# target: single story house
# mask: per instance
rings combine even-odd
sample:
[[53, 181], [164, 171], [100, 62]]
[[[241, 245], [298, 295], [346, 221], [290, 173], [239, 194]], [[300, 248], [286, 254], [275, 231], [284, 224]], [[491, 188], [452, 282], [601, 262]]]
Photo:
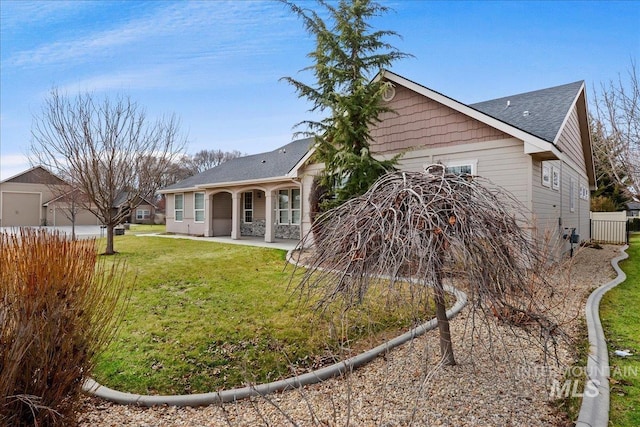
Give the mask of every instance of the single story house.
[[[114, 211], [127, 210], [129, 211], [127, 218], [123, 221], [133, 224], [154, 224], [154, 221], [156, 213], [156, 205], [147, 198], [132, 197], [132, 195], [126, 191], [120, 191], [115, 200], [113, 209]], [[131, 204], [137, 207], [134, 209], [130, 208]]]
[[633, 202], [629, 202], [626, 204], [627, 208], [627, 216], [630, 217], [640, 217], [640, 202], [631, 201]]
[[[550, 232], [552, 236], [570, 235], [572, 230], [583, 240], [589, 239], [589, 198], [596, 185], [587, 111], [585, 84], [581, 81], [467, 105], [389, 71], [383, 71], [376, 78], [387, 80], [391, 85], [382, 100], [394, 111], [381, 115], [381, 121], [373, 129], [372, 153], [383, 158], [402, 153], [398, 168], [408, 171], [422, 171], [427, 164], [443, 163], [449, 171], [483, 176], [514, 194], [532, 214], [532, 220], [538, 233]], [[264, 236], [266, 243], [278, 238], [298, 239], [310, 229], [309, 196], [314, 178], [324, 166], [312, 162], [312, 139], [301, 139], [273, 151], [235, 159], [162, 189], [167, 198], [166, 221], [168, 232], [208, 236], [230, 236], [233, 240], [246, 236]]]
[[[69, 209], [70, 203], [66, 195], [66, 183], [42, 166], [36, 166], [0, 182], [0, 226], [5, 227], [36, 226], [65, 226], [71, 224]], [[98, 218], [87, 210], [79, 209], [76, 215], [76, 225], [99, 225]]]

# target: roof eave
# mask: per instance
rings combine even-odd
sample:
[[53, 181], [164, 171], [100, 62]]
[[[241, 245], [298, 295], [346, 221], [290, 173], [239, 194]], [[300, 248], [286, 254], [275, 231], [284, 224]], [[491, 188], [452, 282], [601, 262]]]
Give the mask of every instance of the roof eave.
[[460, 102], [432, 90], [412, 81], [386, 70], [385, 70], [375, 78], [386, 78], [391, 81], [404, 86], [411, 90], [457, 111], [516, 138], [525, 142], [525, 153], [530, 154], [543, 153], [547, 152], [559, 159], [560, 152], [555, 145], [543, 139], [517, 128]]
[[313, 145], [307, 152], [286, 175], [289, 178], [297, 178], [299, 170], [304, 166], [311, 157], [315, 151], [317, 146]]

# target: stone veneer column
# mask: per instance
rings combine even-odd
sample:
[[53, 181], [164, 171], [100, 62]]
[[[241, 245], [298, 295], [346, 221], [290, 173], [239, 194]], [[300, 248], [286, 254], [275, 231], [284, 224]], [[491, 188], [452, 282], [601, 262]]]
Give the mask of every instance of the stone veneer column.
[[274, 218], [273, 195], [273, 191], [269, 190], [265, 190], [265, 242], [269, 243], [274, 242]]

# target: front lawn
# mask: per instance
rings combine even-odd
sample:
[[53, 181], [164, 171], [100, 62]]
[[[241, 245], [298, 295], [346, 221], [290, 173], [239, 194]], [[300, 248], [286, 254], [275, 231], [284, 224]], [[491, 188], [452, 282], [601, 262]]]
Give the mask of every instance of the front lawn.
[[[627, 276], [625, 281], [605, 294], [601, 303], [600, 313], [608, 345], [611, 370], [610, 390], [611, 404], [609, 425], [617, 427], [631, 427], [640, 425], [640, 233], [632, 236], [628, 250], [629, 258], [619, 264]], [[615, 350], [629, 350], [634, 356], [622, 358], [614, 354]]]
[[[114, 389], [136, 393], [175, 394], [207, 392], [240, 386], [250, 382], [258, 383], [289, 376], [292, 368], [307, 369], [329, 362], [346, 337], [360, 341], [347, 343], [354, 348], [370, 347], [376, 340], [362, 342], [373, 334], [386, 335], [407, 329], [415, 323], [416, 313], [408, 304], [376, 294], [366, 300], [362, 310], [351, 313], [343, 323], [339, 315], [329, 312], [322, 319], [300, 301], [288, 287], [292, 267], [285, 268], [285, 252], [280, 250], [171, 238], [128, 236], [116, 236], [116, 247], [119, 252], [113, 259], [125, 259], [129, 267], [131, 281], [136, 273], [137, 279], [124, 320], [116, 338], [107, 351], [99, 358], [95, 373], [96, 381]], [[430, 304], [422, 300], [419, 318], [425, 320]]]

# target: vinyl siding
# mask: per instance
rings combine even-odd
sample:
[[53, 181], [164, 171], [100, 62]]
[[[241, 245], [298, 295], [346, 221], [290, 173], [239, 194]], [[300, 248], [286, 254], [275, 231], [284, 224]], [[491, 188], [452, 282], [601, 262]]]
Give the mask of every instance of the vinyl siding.
[[[587, 180], [584, 175], [575, 170], [565, 162], [559, 160], [543, 162], [534, 160], [533, 165], [533, 180], [532, 184], [533, 194], [533, 209], [535, 213], [536, 226], [540, 235], [547, 233], [557, 236], [564, 234], [566, 228], [576, 228], [576, 233], [580, 235], [580, 240], [586, 240], [590, 239], [589, 220], [589, 199], [584, 200], [580, 198], [580, 185], [588, 187]], [[550, 165], [560, 171], [560, 186], [558, 190], [542, 185], [542, 167], [543, 163]], [[571, 180], [575, 182], [574, 194], [575, 210], [571, 212]], [[569, 249], [569, 242], [561, 242], [565, 251]]]
[[577, 108], [574, 106], [557, 141], [558, 148], [568, 156], [571, 160], [584, 169], [585, 165], [585, 160], [581, 140]]
[[424, 171], [424, 167], [429, 164], [436, 163], [448, 164], [474, 163], [476, 168], [475, 173], [490, 180], [495, 184], [509, 191], [528, 208], [529, 192], [529, 181], [527, 171], [530, 166], [530, 156], [523, 153], [522, 141], [512, 138], [511, 139], [467, 144], [463, 147], [450, 148], [413, 150], [400, 159], [400, 169], [410, 171]]

